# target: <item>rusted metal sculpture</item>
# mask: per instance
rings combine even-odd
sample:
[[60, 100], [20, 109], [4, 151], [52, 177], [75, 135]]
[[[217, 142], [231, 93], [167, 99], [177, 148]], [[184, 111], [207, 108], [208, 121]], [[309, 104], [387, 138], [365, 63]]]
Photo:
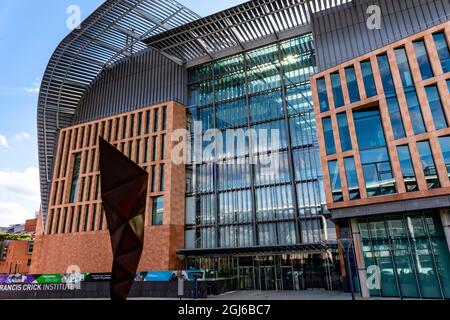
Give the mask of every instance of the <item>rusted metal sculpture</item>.
[[105, 140], [99, 137], [100, 160], [101, 192], [103, 205], [109, 229], [113, 254], [113, 261], [110, 288], [111, 300], [126, 300], [133, 283], [143, 249], [144, 225], [147, 192], [148, 178], [148, 173]]

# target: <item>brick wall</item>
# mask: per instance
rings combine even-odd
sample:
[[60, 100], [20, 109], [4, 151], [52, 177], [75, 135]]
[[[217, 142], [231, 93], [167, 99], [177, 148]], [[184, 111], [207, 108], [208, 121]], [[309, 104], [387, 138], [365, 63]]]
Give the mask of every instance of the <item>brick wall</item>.
[[[185, 178], [184, 165], [174, 165], [171, 160], [172, 143], [170, 137], [173, 130], [185, 127], [185, 107], [174, 102], [169, 102], [95, 121], [81, 124], [61, 130], [58, 144], [47, 219], [43, 230], [37, 232], [31, 273], [64, 273], [69, 265], [77, 265], [85, 272], [107, 272], [111, 270], [112, 256], [108, 230], [101, 201], [101, 191], [98, 167], [99, 155], [96, 136], [100, 135], [149, 172], [148, 196], [145, 217], [145, 226], [144, 247], [139, 270], [159, 270], [176, 269], [182, 267], [182, 262], [176, 254], [176, 249], [184, 248], [184, 216]], [[156, 196], [164, 196], [164, 213], [162, 225], [152, 225], [152, 199]], [[78, 191], [74, 202], [71, 198], [72, 180], [76, 153], [81, 155]], [[164, 165], [164, 190], [161, 189], [161, 165]], [[166, 128], [163, 130], [163, 107], [166, 111]], [[165, 156], [162, 158], [162, 139], [165, 135]], [[155, 179], [155, 187], [152, 191], [152, 180]], [[153, 147], [155, 143], [155, 158], [153, 160]], [[155, 177], [151, 176], [155, 167]]]

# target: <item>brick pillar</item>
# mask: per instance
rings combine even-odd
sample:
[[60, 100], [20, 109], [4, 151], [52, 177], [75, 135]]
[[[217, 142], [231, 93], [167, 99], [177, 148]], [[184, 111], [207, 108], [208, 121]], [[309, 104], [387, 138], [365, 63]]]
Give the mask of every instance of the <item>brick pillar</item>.
[[351, 226], [354, 249], [357, 265], [360, 284], [361, 295], [364, 299], [370, 297], [370, 295], [367, 286], [367, 276], [362, 245], [361, 237], [358, 223], [356, 218], [354, 218], [350, 220], [351, 222]]
[[441, 209], [440, 212], [441, 219], [445, 235], [449, 251], [450, 249], [450, 214], [449, 209]]

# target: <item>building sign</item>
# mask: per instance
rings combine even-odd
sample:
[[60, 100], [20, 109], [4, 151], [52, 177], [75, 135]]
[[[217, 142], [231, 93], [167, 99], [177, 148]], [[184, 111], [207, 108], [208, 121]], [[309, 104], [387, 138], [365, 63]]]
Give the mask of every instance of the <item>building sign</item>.
[[146, 275], [144, 281], [168, 281], [172, 280], [172, 276], [173, 272], [171, 271], [148, 271]]
[[110, 281], [111, 277], [111, 274], [109, 273], [88, 273], [85, 277], [85, 282], [101, 282]]
[[9, 284], [0, 284], [0, 292], [3, 291], [57, 291], [74, 290], [72, 289], [74, 288], [67, 284], [63, 283], [55, 283], [51, 284], [47, 283], [13, 283]]
[[[68, 290], [73, 289], [68, 280], [69, 274], [39, 274], [33, 275], [11, 274], [0, 275], [0, 291], [14, 291], [37, 290]], [[135, 278], [135, 282], [166, 282], [178, 279], [178, 275], [179, 271], [150, 271], [146, 272], [138, 272]], [[111, 273], [79, 273], [80, 282], [106, 282], [111, 280]], [[195, 278], [200, 279], [204, 279], [204, 271], [200, 270], [182, 270], [183, 278], [193, 282]]]

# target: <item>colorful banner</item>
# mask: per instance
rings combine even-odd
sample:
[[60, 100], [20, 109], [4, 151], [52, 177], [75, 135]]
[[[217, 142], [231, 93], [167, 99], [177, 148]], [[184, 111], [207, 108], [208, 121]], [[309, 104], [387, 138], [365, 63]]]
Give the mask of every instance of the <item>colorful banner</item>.
[[149, 281], [168, 281], [172, 280], [173, 271], [148, 271], [144, 279], [144, 281], [148, 282]]
[[88, 273], [85, 278], [85, 281], [88, 282], [99, 282], [110, 281], [111, 277], [111, 273]]
[[[21, 283], [30, 284], [36, 283], [41, 284], [55, 284], [68, 283], [68, 279], [74, 275], [64, 274], [40, 274], [32, 275], [12, 274], [0, 275], [0, 284], [17, 284]], [[149, 271], [147, 272], [137, 272], [135, 279], [136, 282], [163, 282], [176, 280], [178, 271]], [[79, 275], [80, 281], [91, 282], [110, 281], [111, 277], [111, 273], [82, 273]], [[204, 270], [182, 270], [183, 277], [192, 282], [196, 276], [199, 279], [204, 279]]]
[[62, 280], [63, 275], [61, 274], [42, 274], [37, 277], [36, 280], [37, 283], [60, 283], [64, 282]]
[[0, 275], [0, 284], [9, 284], [28, 283], [26, 284], [36, 283], [35, 279], [33, 275], [32, 275], [12, 274], [8, 275]]

